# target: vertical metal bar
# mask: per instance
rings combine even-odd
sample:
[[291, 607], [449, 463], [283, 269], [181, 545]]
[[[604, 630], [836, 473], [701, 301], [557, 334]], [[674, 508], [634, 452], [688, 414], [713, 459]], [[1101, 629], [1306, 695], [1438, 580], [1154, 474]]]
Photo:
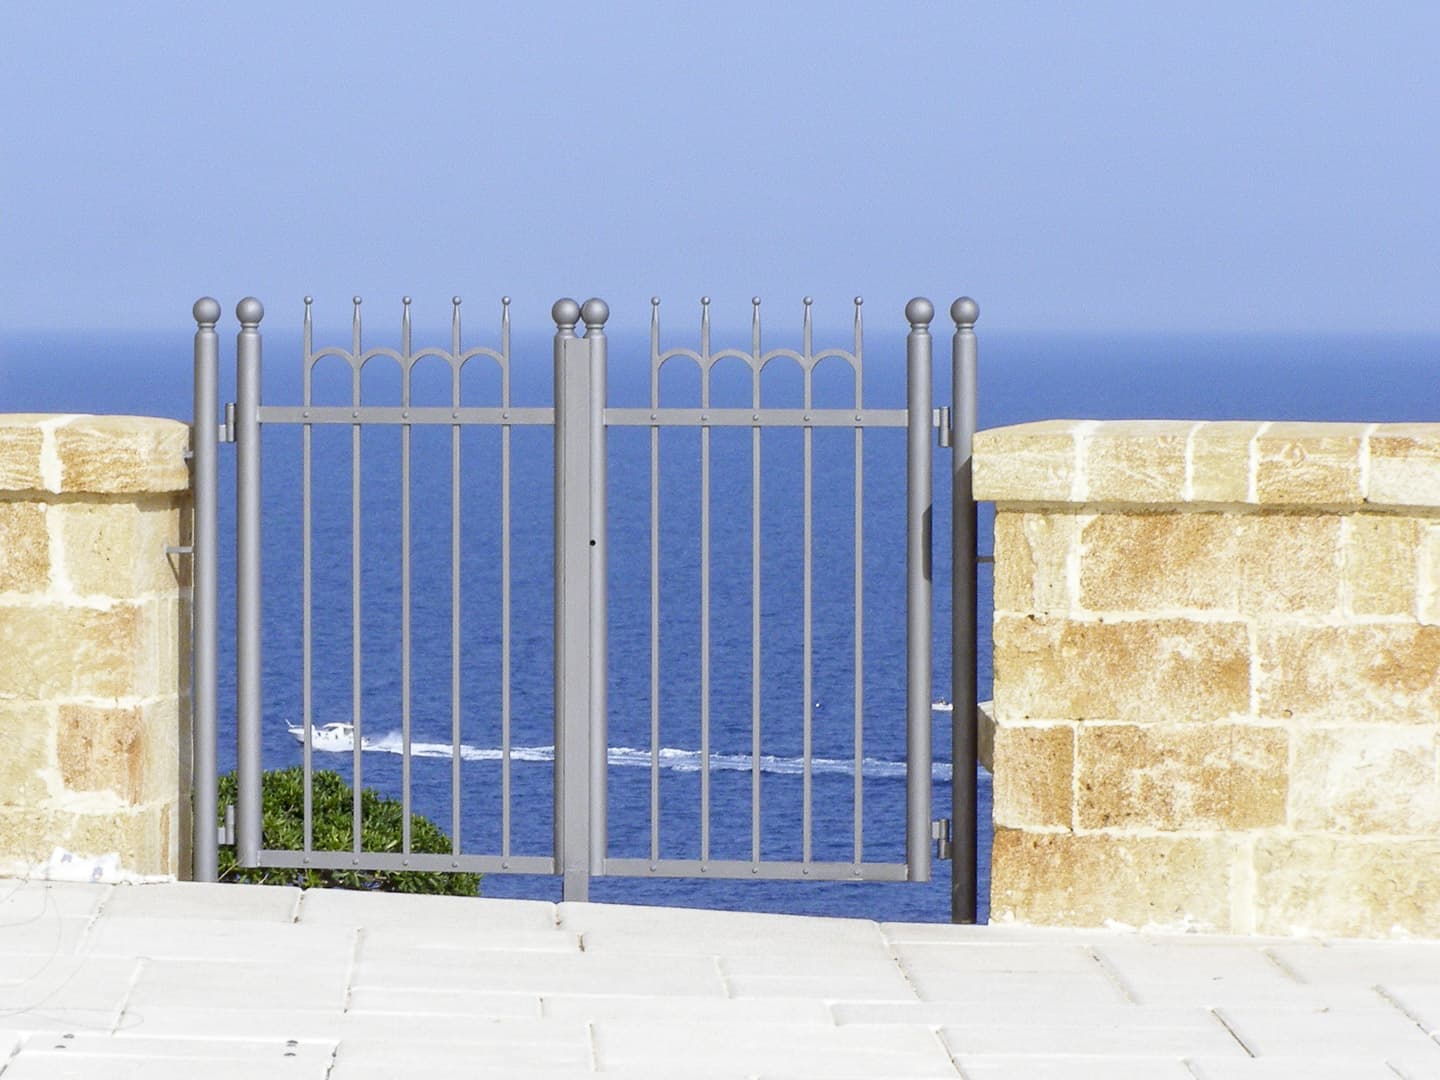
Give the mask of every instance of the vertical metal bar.
[[604, 301], [593, 297], [582, 305], [581, 313], [586, 326], [590, 379], [588, 403], [589, 541], [589, 700], [590, 778], [588, 796], [590, 874], [603, 874], [607, 847], [608, 730], [607, 490], [607, 439], [604, 415], [607, 393], [607, 340], [603, 329], [610, 310]]
[[977, 426], [977, 343], [973, 328], [979, 313], [975, 300], [961, 296], [949, 309], [956, 328], [952, 343], [952, 555], [952, 823], [951, 905], [953, 923], [974, 923], [977, 917], [976, 688], [976, 512], [972, 484], [972, 442]]
[[[711, 752], [710, 747], [710, 648], [710, 429], [702, 423], [700, 434], [701, 445], [700, 536], [700, 736], [701, 763], [700, 858], [703, 864], [710, 859]], [[702, 297], [700, 385], [700, 401], [702, 417], [709, 406], [710, 372], [710, 342], [709, 297]]]
[[854, 477], [853, 500], [854, 561], [853, 572], [854, 612], [853, 674], [854, 744], [853, 815], [853, 861], [858, 868], [863, 862], [863, 754], [864, 740], [863, 615], [864, 604], [863, 587], [863, 430], [859, 423], [863, 402], [863, 330], [861, 312], [862, 298], [857, 296], [855, 300], [854, 327], [854, 402], [857, 422], [854, 432]]
[[204, 296], [192, 306], [195, 321], [193, 423], [191, 438], [194, 498], [191, 569], [193, 593], [192, 784], [192, 879], [209, 882], [217, 880], [217, 799], [216, 776], [217, 708], [217, 481], [218, 339], [215, 327], [222, 311], [218, 301]]
[[590, 568], [588, 467], [591, 378], [588, 343], [575, 337], [574, 328], [580, 316], [580, 306], [568, 298], [556, 302], [551, 311], [557, 327], [554, 345], [555, 419], [555, 758], [555, 818], [557, 859], [563, 874], [563, 897], [567, 902], [588, 900], [590, 865], [588, 821], [590, 769], [590, 705], [589, 606], [591, 595], [587, 574]]
[[[460, 424], [451, 424], [450, 548], [451, 552], [451, 677], [450, 682], [451, 732], [451, 853], [459, 855], [461, 848], [461, 748], [462, 742], [460, 705], [461, 689], [461, 599], [460, 494]], [[451, 369], [451, 412], [460, 409], [461, 367], [461, 345], [460, 296], [453, 296], [452, 302], [451, 347], [449, 361]]]
[[[502, 857], [508, 859], [511, 851], [512, 814], [511, 807], [512, 762], [511, 757], [511, 457], [511, 426], [507, 423], [501, 428], [501, 641]], [[501, 370], [501, 389], [502, 411], [507, 413], [511, 405], [510, 337], [510, 299], [502, 296], [501, 350], [503, 358]]]
[[922, 297], [909, 301], [904, 312], [911, 328], [907, 336], [907, 659], [907, 859], [909, 880], [927, 882], [930, 876], [931, 746], [931, 658], [932, 582], [931, 578], [932, 476], [932, 339], [928, 328], [934, 313], [933, 305]]
[[[401, 655], [402, 757], [402, 853], [409, 853], [411, 849], [411, 795], [412, 773], [411, 742], [412, 606], [411, 583], [411, 425], [406, 423], [401, 426]], [[402, 337], [401, 392], [402, 420], [407, 412], [411, 399], [411, 376], [413, 364], [411, 353], [411, 297], [402, 297]]]
[[811, 315], [812, 297], [803, 297], [804, 311], [803, 348], [804, 358], [803, 406], [807, 423], [803, 430], [803, 651], [802, 820], [802, 861], [808, 863], [812, 859], [813, 800], [812, 744], [813, 740], [813, 558], [813, 429], [808, 423], [813, 397], [813, 331]]
[[[761, 614], [761, 432], [758, 422], [752, 429], [752, 502], [751, 509], [752, 519], [751, 540], [752, 544], [751, 697], [752, 724], [751, 755], [751, 860], [758, 864], [761, 860], [761, 723], [761, 665], [762, 661]], [[752, 347], [751, 356], [752, 408], [757, 419], [761, 405], [761, 369], [763, 360], [760, 313], [761, 298], [757, 296], [752, 298]]]
[[[357, 854], [362, 850], [362, 680], [363, 674], [361, 608], [361, 426], [358, 421], [352, 425], [351, 513], [352, 635], [352, 849]], [[352, 331], [352, 406], [357, 412], [361, 404], [362, 345], [361, 298], [357, 295], [353, 300]]]
[[262, 303], [249, 296], [238, 303], [236, 313], [241, 326], [237, 339], [236, 481], [237, 496], [236, 615], [237, 709], [237, 790], [236, 855], [240, 867], [257, 866], [262, 842], [261, 740], [261, 551], [260, 546], [261, 486], [260, 429], [258, 414], [261, 398], [262, 351], [259, 324], [264, 315]]
[[[650, 432], [650, 693], [651, 717], [650, 744], [650, 857], [653, 862], [660, 857], [660, 779], [659, 765], [660, 743], [660, 625], [659, 534], [660, 503], [659, 496], [659, 426], [651, 425]], [[650, 394], [651, 412], [659, 408], [659, 375], [660, 363], [658, 310], [660, 299], [652, 296]]]
[[[302, 817], [302, 843], [304, 852], [313, 848], [313, 635], [312, 611], [313, 591], [312, 563], [313, 553], [313, 425], [305, 423], [302, 430], [302, 731], [304, 742], [302, 749], [303, 802]], [[313, 341], [312, 296], [305, 298], [302, 387], [302, 403], [307, 409], [313, 402]]]

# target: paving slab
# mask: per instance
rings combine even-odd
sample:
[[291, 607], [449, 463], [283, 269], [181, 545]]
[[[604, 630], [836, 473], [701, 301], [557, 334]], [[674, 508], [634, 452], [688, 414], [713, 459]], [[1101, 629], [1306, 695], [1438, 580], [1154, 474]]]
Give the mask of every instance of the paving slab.
[[932, 1031], [920, 1028], [846, 1028], [749, 1022], [732, 1025], [657, 1024], [637, 1021], [605, 1020], [593, 1024], [596, 1059], [602, 1072], [613, 1067], [658, 1067], [666, 1063], [692, 1059], [713, 1066], [744, 1072], [781, 1071], [789, 1066], [822, 1076], [845, 1070], [876, 1077], [955, 1077], [951, 1058]]
[[1092, 952], [1137, 1003], [1158, 1005], [1191, 1002], [1206, 1006], [1283, 1004], [1310, 1008], [1350, 1006], [1371, 1007], [1379, 1004], [1369, 987], [1349, 981], [1317, 985], [1307, 982], [1268, 948], [1234, 940], [1176, 948], [1161, 940], [1121, 941], [1098, 943]]
[[335, 925], [305, 925], [288, 922], [215, 920], [190, 917], [119, 917], [106, 914], [97, 920], [81, 946], [85, 956], [139, 956], [220, 963], [251, 961], [264, 956], [285, 957], [298, 968], [349, 963], [357, 951], [357, 928]]
[[940, 1036], [954, 1057], [991, 1054], [1012, 1054], [1023, 1049], [1024, 1054], [1121, 1057], [1171, 1054], [1179, 1058], [1193, 1054], [1241, 1058], [1249, 1056], [1222, 1022], [1206, 1010], [1196, 1009], [1134, 1009], [1130, 1013], [1104, 1020], [1088, 1017], [1077, 1020], [1065, 1014], [1037, 1017], [1012, 1015], [1008, 1021], [997, 1022], [993, 1016], [976, 1017], [948, 1023], [940, 1029]]
[[324, 1009], [343, 1008], [349, 983], [348, 966], [337, 964], [309, 967], [296, 966], [283, 954], [270, 954], [261, 959], [218, 965], [208, 960], [188, 960], [170, 957], [142, 960], [127, 1005], [134, 1010], [158, 1006], [183, 1006], [203, 1004], [216, 1009]]
[[1297, 1057], [1366, 1056], [1384, 1057], [1394, 1054], [1427, 1063], [1433, 1074], [1440, 1077], [1440, 1045], [1418, 1025], [1396, 1008], [1290, 1008], [1239, 1006], [1215, 1010], [1253, 1057]]
[[1206, 1058], [1193, 1059], [1188, 1062], [1192, 1074], [1199, 1080], [1418, 1080], [1422, 1076], [1434, 1076], [1431, 1072], [1414, 1074], [1399, 1073], [1382, 1057], [1339, 1056], [1320, 1060], [1308, 1057], [1229, 1058], [1218, 1060]]
[[[961, 1075], [968, 1080], [1195, 1080], [1194, 1075], [1182, 1060], [1170, 1057], [1099, 1057], [1079, 1058], [1070, 1055], [1050, 1056], [961, 1057], [957, 1062]], [[1298, 1074], [1290, 1080], [1302, 1080], [1303, 1074]]]
[[516, 930], [554, 930], [558, 926], [556, 905], [547, 902], [466, 897], [418, 895], [335, 889], [314, 889], [305, 891], [297, 912], [297, 920], [303, 923], [327, 922], [378, 929], [412, 928], [437, 931], [468, 931], [488, 937]]
[[303, 891], [293, 887], [186, 882], [178, 882], [161, 885], [131, 885], [103, 886], [110, 891], [99, 912], [101, 917], [185, 917], [221, 921], [260, 921], [295, 922]]

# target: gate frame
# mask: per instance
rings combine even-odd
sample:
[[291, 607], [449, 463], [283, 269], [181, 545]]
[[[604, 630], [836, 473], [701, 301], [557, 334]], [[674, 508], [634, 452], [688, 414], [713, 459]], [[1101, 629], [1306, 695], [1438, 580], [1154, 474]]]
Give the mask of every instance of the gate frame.
[[[906, 862], [854, 864], [852, 873], [811, 872], [851, 864], [805, 861], [803, 877], [928, 881], [933, 835], [940, 857], [951, 857], [951, 921], [976, 921], [976, 515], [972, 492], [970, 443], [976, 429], [977, 304], [965, 296], [952, 303], [952, 408], [931, 409], [932, 305], [922, 297], [907, 303], [907, 408], [871, 411], [868, 426], [907, 427], [907, 763], [922, 757], [924, 769], [907, 769]], [[335, 852], [277, 852], [261, 848], [260, 537], [260, 428], [263, 421], [297, 423], [299, 410], [261, 407], [261, 303], [249, 296], [237, 305], [237, 399], [218, 428], [218, 303], [206, 297], [196, 302], [193, 464], [196, 493], [194, 627], [195, 879], [216, 880], [216, 842], [235, 842], [239, 865], [423, 868], [422, 862], [445, 860], [445, 869], [497, 869], [491, 857]], [[560, 873], [565, 900], [587, 900], [590, 876], [646, 874], [640, 860], [607, 858], [606, 429], [615, 424], [659, 426], [656, 411], [606, 408], [607, 304], [594, 298], [581, 305], [566, 298], [554, 304], [554, 408], [523, 411], [552, 415], [555, 434], [555, 833], [553, 857], [510, 857], [503, 871]], [[237, 767], [239, 792], [233, 830], [215, 829], [216, 441], [236, 442]], [[952, 819], [931, 822], [931, 587], [932, 433], [937, 428], [941, 445], [952, 447]], [[784, 410], [757, 410], [742, 421], [762, 427], [761, 412], [775, 413], [770, 424], [833, 426], [814, 414], [840, 410], [807, 409], [802, 421], [777, 419]], [[684, 426], [743, 423], [717, 408]], [[717, 862], [708, 876], [742, 876]], [[367, 410], [357, 407], [346, 421], [359, 428]], [[789, 866], [771, 860], [748, 868]], [[582, 318], [587, 328], [582, 338], [573, 331]], [[677, 870], [665, 876], [703, 876]]]

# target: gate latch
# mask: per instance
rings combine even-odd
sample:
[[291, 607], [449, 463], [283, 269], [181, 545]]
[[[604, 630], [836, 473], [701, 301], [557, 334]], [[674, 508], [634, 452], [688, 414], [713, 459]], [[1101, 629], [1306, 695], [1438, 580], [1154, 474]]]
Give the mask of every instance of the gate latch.
[[938, 445], [943, 448], [951, 447], [952, 441], [951, 408], [947, 406], [942, 406], [936, 409], [936, 425], [938, 429]]
[[951, 821], [947, 818], [942, 818], [932, 821], [932, 837], [936, 843], [935, 857], [939, 860], [949, 860], [952, 856], [952, 840]]
[[235, 808], [233, 804], [226, 804], [223, 808], [223, 814], [224, 824], [217, 826], [217, 841], [220, 846], [235, 845]]

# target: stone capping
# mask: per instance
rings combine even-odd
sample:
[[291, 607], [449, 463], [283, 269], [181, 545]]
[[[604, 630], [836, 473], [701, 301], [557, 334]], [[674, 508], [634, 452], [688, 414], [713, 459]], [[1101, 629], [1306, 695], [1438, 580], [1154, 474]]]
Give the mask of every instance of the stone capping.
[[1440, 508], [1440, 424], [1384, 424], [1241, 421], [1133, 420], [1049, 420], [981, 431], [973, 438], [975, 499], [1000, 503], [1174, 506], [1237, 505], [1387, 510]]
[[186, 456], [189, 445], [189, 426], [176, 420], [127, 416], [0, 414], [0, 497], [30, 494], [168, 494], [188, 491], [190, 482]]

